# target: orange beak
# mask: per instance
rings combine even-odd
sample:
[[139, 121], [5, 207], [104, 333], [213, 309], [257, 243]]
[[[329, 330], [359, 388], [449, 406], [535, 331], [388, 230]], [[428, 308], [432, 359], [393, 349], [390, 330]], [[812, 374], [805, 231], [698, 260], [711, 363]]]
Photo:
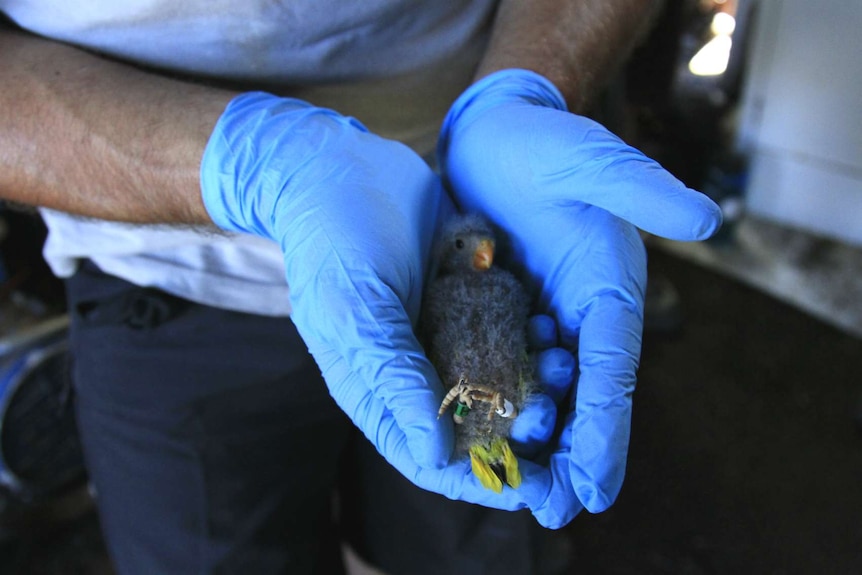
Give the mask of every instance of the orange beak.
[[484, 271], [490, 268], [493, 262], [495, 247], [493, 241], [486, 239], [480, 241], [479, 245], [473, 255], [473, 267], [478, 271]]

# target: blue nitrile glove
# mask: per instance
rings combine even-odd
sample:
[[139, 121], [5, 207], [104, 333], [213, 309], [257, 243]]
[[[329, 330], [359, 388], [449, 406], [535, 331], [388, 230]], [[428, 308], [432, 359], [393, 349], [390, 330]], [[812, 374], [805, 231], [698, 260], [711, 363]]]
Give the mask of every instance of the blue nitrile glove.
[[524, 462], [522, 490], [527, 505], [542, 525], [561, 528], [583, 508], [596, 513], [613, 504], [623, 482], [630, 430], [631, 401], [640, 353], [646, 269], [645, 249], [635, 226], [657, 235], [678, 240], [704, 240], [716, 231], [722, 219], [718, 207], [705, 196], [689, 189], [654, 162], [626, 144], [595, 122], [568, 112], [562, 95], [548, 79], [526, 70], [506, 70], [487, 76], [469, 88], [453, 105], [443, 125], [438, 152], [444, 181], [463, 210], [484, 213], [507, 234], [515, 268], [540, 294], [540, 306], [557, 319], [564, 344], [577, 347], [579, 375], [571, 403], [560, 409], [566, 425], [547, 467]]
[[[500, 496], [480, 486], [466, 460], [446, 466], [454, 443], [451, 417], [436, 417], [444, 392], [436, 374], [414, 336], [412, 324], [418, 314], [424, 272], [436, 224], [454, 209], [439, 181], [420, 158], [403, 146], [368, 133], [358, 122], [302, 102], [255, 92], [234, 98], [220, 118], [203, 155], [201, 170], [202, 199], [213, 221], [223, 229], [248, 232], [276, 240], [283, 250], [293, 312], [292, 318], [323, 373], [332, 396], [381, 453], [398, 470], [417, 485], [449, 497], [509, 510], [527, 507], [525, 501], [545, 494], [507, 488]], [[522, 414], [514, 443], [520, 454], [533, 451], [548, 441], [556, 418], [552, 400], [539, 396]], [[560, 369], [559, 358], [549, 353], [540, 372], [550, 374], [549, 380], [571, 380], [574, 361]]]
[[[293, 321], [321, 369], [332, 396], [353, 421], [387, 458], [399, 457], [424, 467], [442, 467], [448, 460], [453, 443], [452, 423], [437, 421], [437, 411], [444, 391], [414, 335], [413, 326], [418, 315], [429, 249], [438, 221], [452, 207], [437, 177], [420, 157], [402, 144], [370, 134], [358, 121], [301, 101], [260, 93], [247, 93], [231, 101], [216, 124], [202, 158], [201, 182], [203, 202], [214, 223], [226, 230], [246, 232], [275, 240], [283, 250]], [[393, 419], [381, 429], [382, 413]]]

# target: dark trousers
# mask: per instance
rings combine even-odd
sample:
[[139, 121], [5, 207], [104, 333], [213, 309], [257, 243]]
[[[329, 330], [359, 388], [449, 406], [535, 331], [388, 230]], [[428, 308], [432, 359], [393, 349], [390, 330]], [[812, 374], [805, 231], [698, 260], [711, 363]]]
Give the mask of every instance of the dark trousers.
[[107, 275], [88, 262], [67, 284], [72, 321], [71, 338], [79, 427], [91, 480], [95, 489], [102, 527], [112, 557], [120, 574], [285, 573], [342, 573], [340, 542], [348, 539], [361, 555], [388, 573], [534, 573], [539, 531], [528, 512], [508, 513], [492, 511], [419, 490], [392, 469], [334, 404], [314, 362], [289, 320], [242, 314], [198, 305], [152, 289], [141, 288]]

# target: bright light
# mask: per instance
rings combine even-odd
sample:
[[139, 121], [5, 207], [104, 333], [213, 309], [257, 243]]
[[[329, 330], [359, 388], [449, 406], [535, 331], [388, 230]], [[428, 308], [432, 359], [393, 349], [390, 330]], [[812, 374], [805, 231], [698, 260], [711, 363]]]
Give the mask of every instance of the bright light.
[[696, 76], [716, 76], [724, 73], [728, 66], [732, 42], [731, 36], [735, 30], [736, 22], [733, 16], [724, 12], [717, 12], [713, 17], [710, 29], [714, 37], [693, 56], [689, 63], [689, 70]]
[[719, 75], [725, 72], [728, 65], [732, 43], [730, 36], [726, 35], [720, 35], [715, 37], [700, 49], [692, 58], [689, 63], [689, 69], [694, 75], [701, 76], [714, 76]]
[[734, 32], [736, 24], [735, 18], [731, 15], [725, 12], [717, 12], [714, 16], [711, 25], [711, 31], [715, 36], [724, 35], [729, 36]]

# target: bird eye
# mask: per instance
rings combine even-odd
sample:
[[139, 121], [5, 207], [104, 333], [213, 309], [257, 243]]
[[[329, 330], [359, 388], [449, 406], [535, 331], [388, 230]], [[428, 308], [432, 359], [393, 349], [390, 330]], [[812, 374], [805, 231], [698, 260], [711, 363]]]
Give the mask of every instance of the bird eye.
[[456, 249], [460, 250], [464, 248], [465, 246], [464, 240], [458, 239], [455, 241], [455, 245]]

